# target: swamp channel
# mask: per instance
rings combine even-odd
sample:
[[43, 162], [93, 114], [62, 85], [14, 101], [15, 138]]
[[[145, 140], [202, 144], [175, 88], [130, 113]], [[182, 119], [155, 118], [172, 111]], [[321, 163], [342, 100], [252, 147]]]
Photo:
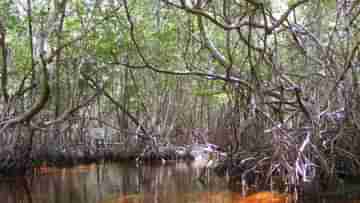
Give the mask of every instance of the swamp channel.
[[293, 194], [280, 193], [275, 191], [266, 191], [262, 190], [258, 191], [250, 188], [245, 191], [241, 184], [229, 186], [225, 177], [218, 177], [210, 170], [206, 171], [205, 177], [201, 182], [198, 177], [202, 170], [191, 162], [178, 162], [154, 165], [138, 165], [135, 163], [119, 163], [107, 162], [103, 163], [84, 165], [80, 165], [70, 168], [49, 168], [41, 170], [38, 175], [31, 177], [4, 178], [0, 180], [0, 203], [266, 203], [270, 202], [274, 203], [297, 202], [346, 203], [351, 203], [360, 202], [358, 194], [360, 190], [360, 185], [356, 185], [346, 184], [336, 192], [332, 193], [319, 193], [315, 191], [311, 194], [297, 196]]

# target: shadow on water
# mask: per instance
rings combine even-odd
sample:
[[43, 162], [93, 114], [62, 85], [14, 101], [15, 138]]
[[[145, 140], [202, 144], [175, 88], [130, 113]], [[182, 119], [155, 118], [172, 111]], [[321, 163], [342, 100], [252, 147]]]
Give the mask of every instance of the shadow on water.
[[6, 185], [6, 187], [2, 187], [0, 191], [0, 201], [8, 203], [13, 202], [24, 202], [33, 203], [33, 202], [30, 185], [27, 179], [23, 177], [17, 177], [10, 180], [4, 180], [6, 179], [1, 180], [0, 185]]
[[[202, 184], [198, 179], [201, 169], [186, 163], [181, 163], [162, 165], [144, 166], [138, 167], [134, 164], [125, 164], [107, 163], [103, 164], [81, 165], [76, 167], [63, 169], [57, 168], [43, 168], [38, 171], [38, 176], [31, 178], [27, 177], [7, 179], [0, 179], [0, 202], [3, 203], [269, 203], [281, 203], [294, 202], [295, 198], [291, 195], [281, 194], [274, 192], [259, 191], [250, 193], [246, 198], [241, 193], [233, 192], [228, 188], [225, 180], [215, 176], [210, 172], [207, 177], [206, 184]], [[360, 202], [355, 200], [351, 200], [345, 195], [339, 195], [335, 196], [330, 194], [326, 197], [311, 198], [298, 202], [353, 203]]]

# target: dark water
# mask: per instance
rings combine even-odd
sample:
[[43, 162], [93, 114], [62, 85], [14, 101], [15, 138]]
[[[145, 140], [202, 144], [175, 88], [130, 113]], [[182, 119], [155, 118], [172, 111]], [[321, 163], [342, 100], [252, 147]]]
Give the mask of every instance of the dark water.
[[[181, 163], [165, 165], [137, 167], [135, 164], [123, 164], [108, 163], [96, 165], [83, 165], [68, 169], [42, 169], [41, 174], [31, 180], [30, 178], [26, 178], [0, 179], [0, 203], [265, 203], [269, 202], [276, 203], [294, 202], [296, 198], [290, 195], [281, 194], [266, 192], [258, 192], [246, 197], [237, 192], [231, 192], [228, 188], [225, 180], [209, 174], [205, 184], [198, 180], [200, 169], [192, 166], [191, 164]], [[355, 203], [360, 201], [353, 200], [349, 200], [345, 197], [332, 197], [327, 197], [308, 200], [305, 202], [344, 203]]]

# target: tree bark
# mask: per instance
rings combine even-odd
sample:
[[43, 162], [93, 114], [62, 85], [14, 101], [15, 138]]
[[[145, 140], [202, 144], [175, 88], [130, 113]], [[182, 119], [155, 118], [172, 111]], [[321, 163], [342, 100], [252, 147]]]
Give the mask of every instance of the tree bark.
[[2, 61], [1, 82], [2, 87], [1, 88], [5, 104], [6, 103], [8, 103], [9, 96], [8, 93], [7, 89], [8, 79], [8, 68], [7, 70], [8, 63], [7, 58], [8, 56], [6, 44], [6, 31], [5, 26], [0, 20], [0, 44]]

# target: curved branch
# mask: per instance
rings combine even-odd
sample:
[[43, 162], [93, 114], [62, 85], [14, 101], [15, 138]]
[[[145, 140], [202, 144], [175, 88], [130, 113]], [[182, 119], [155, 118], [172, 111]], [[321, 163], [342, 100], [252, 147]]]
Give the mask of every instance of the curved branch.
[[147, 139], [151, 139], [148, 135], [147, 131], [145, 129], [140, 123], [135, 116], [132, 115], [128, 110], [124, 108], [122, 104], [121, 104], [112, 97], [104, 88], [99, 86], [92, 78], [87, 75], [83, 73], [80, 74], [86, 79], [86, 80], [90, 82], [90, 87], [98, 91], [101, 90], [103, 93], [105, 97], [106, 97], [118, 108], [129, 117], [132, 122], [138, 127], [139, 127], [144, 136], [141, 136], [142, 138]]
[[212, 14], [199, 8], [190, 7], [190, 6], [184, 3], [181, 5], [177, 5], [168, 1], [169, 0], [161, 0], [164, 2], [177, 8], [185, 10], [185, 11], [198, 16], [202, 16], [206, 18], [212, 22], [212, 23], [221, 28], [225, 30], [229, 30], [238, 29], [244, 26], [250, 26], [254, 28], [263, 29], [264, 29], [267, 34], [271, 33], [285, 21], [293, 10], [294, 10], [299, 6], [309, 1], [310, 0], [302, 0], [297, 2], [293, 4], [281, 15], [279, 20], [275, 21], [277, 22], [270, 27], [266, 25], [254, 22], [247, 21], [243, 22], [239, 21], [239, 19], [238, 18], [237, 22], [231, 24], [219, 22], [216, 18], [212, 16]]
[[54, 120], [45, 122], [44, 125], [44, 126], [48, 127], [48, 126], [63, 122], [73, 114], [78, 111], [82, 108], [89, 105], [92, 102], [100, 95], [100, 91], [97, 91], [95, 94], [81, 103], [74, 107], [71, 107], [68, 109]]
[[[158, 73], [168, 74], [173, 75], [191, 75], [207, 77], [211, 77], [211, 78], [225, 81], [238, 83], [245, 86], [249, 89], [252, 89], [251, 85], [237, 77], [228, 77], [225, 75], [213, 74], [197, 72], [176, 72], [164, 70], [162, 70], [149, 63], [142, 51], [136, 40], [135, 35], [135, 27], [130, 14], [127, 0], [123, 0], [124, 5], [127, 19], [130, 25], [130, 36], [131, 40], [134, 44], [136, 50], [140, 57], [142, 62], [145, 65], [139, 66], [137, 66], [131, 65], [127, 63], [114, 63], [116, 64], [120, 64], [130, 68], [144, 69], [146, 68]], [[224, 56], [223, 56], [219, 53], [216, 48], [209, 39], [207, 38], [209, 41], [207, 42], [209, 47], [212, 47], [208, 49], [213, 49], [214, 52], [218, 52], [219, 55], [216, 57], [219, 57], [218, 60], [222, 61], [227, 65], [226, 61]], [[203, 30], [205, 30], [204, 27]]]
[[149, 69], [154, 72], [164, 74], [179, 76], [195, 76], [207, 78], [212, 78], [212, 80], [221, 80], [227, 82], [237, 83], [244, 86], [251, 91], [253, 90], [252, 86], [247, 82], [245, 80], [241, 80], [240, 78], [232, 76], [227, 77], [225, 74], [205, 73], [201, 72], [191, 71], [184, 72], [174, 71], [163, 70], [149, 64], [147, 65], [133, 65], [128, 63], [124, 63], [116, 62], [110, 64], [115, 65], [120, 65], [133, 69]]
[[35, 115], [41, 111], [41, 110], [46, 104], [49, 99], [50, 95], [49, 75], [48, 74], [47, 65], [43, 56], [41, 56], [42, 66], [41, 91], [40, 97], [37, 101], [32, 107], [31, 109], [24, 113], [12, 119], [6, 121], [1, 124], [5, 124], [4, 125], [0, 130], [0, 135], [9, 127], [14, 125], [18, 123], [29, 122]]
[[202, 37], [205, 41], [206, 46], [209, 50], [214, 58], [222, 65], [225, 67], [228, 67], [229, 65], [225, 58], [223, 54], [222, 55], [218, 49], [217, 49], [215, 45], [208, 36], [206, 32], [206, 29], [202, 20], [202, 18], [201, 16], [197, 16], [198, 24], [200, 29], [200, 33]]
[[293, 4], [281, 15], [279, 20], [277, 20], [275, 24], [271, 26], [267, 31], [266, 29], [267, 33], [271, 33], [285, 21], [286, 21], [288, 17], [291, 13], [294, 10], [299, 6], [309, 1], [310, 0], [301, 0], [303, 1], [299, 1]]

